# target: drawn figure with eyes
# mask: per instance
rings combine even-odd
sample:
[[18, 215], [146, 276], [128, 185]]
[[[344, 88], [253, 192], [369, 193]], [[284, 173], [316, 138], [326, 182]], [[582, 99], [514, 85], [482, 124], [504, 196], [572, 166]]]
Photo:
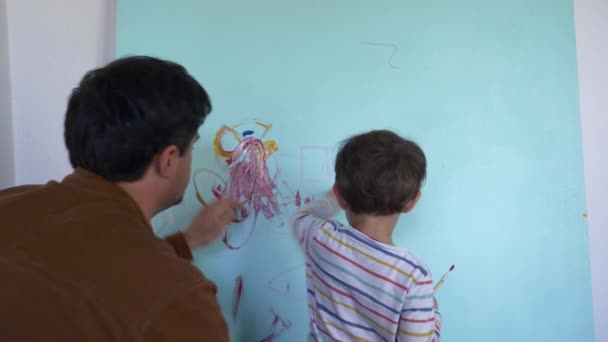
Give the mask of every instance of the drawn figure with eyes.
[[[280, 213], [280, 207], [277, 197], [277, 186], [267, 167], [267, 160], [279, 148], [274, 140], [263, 140], [272, 126], [254, 120], [254, 127], [260, 128], [260, 133], [256, 134], [257, 129], [246, 129], [241, 132], [237, 131], [246, 125], [251, 127], [251, 122], [244, 122], [231, 127], [223, 126], [216, 133], [213, 144], [215, 153], [223, 162], [229, 180], [225, 180], [221, 175], [207, 169], [199, 169], [194, 173], [193, 180], [197, 198], [202, 205], [206, 207], [207, 203], [201, 195], [197, 179], [205, 174], [216, 178], [216, 182], [210, 189], [214, 197], [218, 199], [223, 198], [238, 200], [242, 205], [239, 218], [236, 223], [244, 222], [253, 214], [250, 227], [239, 226], [239, 231], [246, 229], [245, 238], [239, 243], [233, 242], [230, 238], [230, 233], [227, 229], [223, 236], [223, 241], [229, 249], [240, 249], [252, 236], [260, 212], [268, 220]], [[233, 144], [234, 148], [226, 147]]]

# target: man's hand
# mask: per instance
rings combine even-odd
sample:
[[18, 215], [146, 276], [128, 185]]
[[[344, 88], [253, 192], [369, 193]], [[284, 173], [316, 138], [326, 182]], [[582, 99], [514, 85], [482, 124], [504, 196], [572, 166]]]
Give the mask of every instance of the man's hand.
[[236, 220], [236, 212], [240, 206], [239, 202], [231, 200], [220, 200], [211, 203], [200, 211], [194, 218], [189, 228], [184, 232], [184, 236], [191, 250], [212, 243], [219, 236], [226, 226]]

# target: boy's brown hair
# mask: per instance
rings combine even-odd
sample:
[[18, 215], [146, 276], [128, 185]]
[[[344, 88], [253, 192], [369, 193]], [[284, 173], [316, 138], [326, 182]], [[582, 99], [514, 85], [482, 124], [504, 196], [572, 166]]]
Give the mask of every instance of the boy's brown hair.
[[343, 142], [336, 157], [335, 170], [335, 184], [337, 190], [348, 206], [348, 209], [354, 213], [380, 215], [388, 215], [402, 212], [406, 206], [418, 193], [426, 176], [426, 157], [420, 147], [412, 141], [406, 139], [389, 130], [375, 130], [366, 133], [354, 136]]

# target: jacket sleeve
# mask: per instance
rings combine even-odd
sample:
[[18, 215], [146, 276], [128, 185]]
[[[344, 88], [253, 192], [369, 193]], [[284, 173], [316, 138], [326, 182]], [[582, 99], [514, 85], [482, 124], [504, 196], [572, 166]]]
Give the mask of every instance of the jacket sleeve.
[[183, 233], [179, 232], [169, 236], [163, 239], [168, 242], [175, 251], [178, 256], [189, 261], [193, 261], [193, 257], [189, 246], [187, 243]]

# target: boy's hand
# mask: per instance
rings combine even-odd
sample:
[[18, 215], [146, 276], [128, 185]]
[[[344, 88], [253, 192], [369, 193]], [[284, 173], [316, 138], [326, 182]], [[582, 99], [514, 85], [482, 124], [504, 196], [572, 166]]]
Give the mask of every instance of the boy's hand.
[[435, 297], [433, 297], [434, 305], [434, 310], [438, 310], [438, 303]]
[[236, 219], [236, 212], [240, 206], [239, 202], [225, 199], [211, 203], [200, 211], [194, 218], [189, 228], [184, 232], [184, 236], [191, 250], [211, 243], [219, 236], [226, 226]]

